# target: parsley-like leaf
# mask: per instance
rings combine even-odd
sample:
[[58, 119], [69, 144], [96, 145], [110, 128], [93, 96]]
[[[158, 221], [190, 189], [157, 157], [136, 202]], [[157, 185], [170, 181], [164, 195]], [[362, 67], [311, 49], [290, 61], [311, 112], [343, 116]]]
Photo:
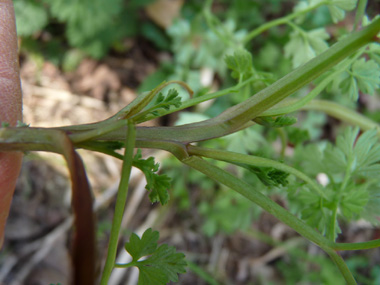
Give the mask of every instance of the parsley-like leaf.
[[160, 175], [156, 173], [159, 168], [159, 164], [155, 162], [153, 157], [149, 157], [148, 159], [142, 159], [141, 150], [139, 149], [134, 157], [133, 161], [133, 165], [141, 170], [144, 174], [146, 178], [147, 182], [146, 189], [150, 191], [149, 198], [152, 203], [156, 202], [160, 202], [162, 205], [166, 204], [169, 200], [169, 195], [167, 190], [170, 186], [171, 179], [166, 175]]
[[[138, 283], [139, 285], [162, 284], [166, 284], [171, 281], [176, 282], [178, 281], [178, 274], [186, 272], [185, 268], [187, 264], [185, 260], [185, 255], [181, 253], [177, 253], [174, 247], [163, 244], [159, 248], [157, 242], [159, 237], [159, 233], [149, 228], [144, 233], [141, 239], [135, 234], [132, 234], [129, 242], [125, 243], [125, 249], [132, 255], [132, 262], [126, 265], [138, 267], [140, 274]], [[145, 260], [140, 260], [141, 258], [148, 256]]]
[[257, 167], [245, 165], [241, 165], [256, 175], [263, 184], [267, 186], [286, 186], [288, 183], [287, 179], [289, 175], [290, 174], [272, 167], [265, 167], [267, 168], [261, 167]]
[[154, 107], [153, 108], [152, 113], [159, 115], [157, 110], [162, 109], [169, 110], [171, 106], [177, 107], [177, 108], [181, 106], [182, 102], [181, 101], [181, 97], [179, 97], [179, 92], [175, 89], [170, 89], [165, 97], [161, 92], [158, 96], [154, 103]]
[[157, 95], [156, 99], [153, 103], [149, 108], [138, 114], [134, 117], [134, 119], [137, 123], [145, 121], [150, 120], [161, 115], [163, 109], [164, 110], [168, 110], [173, 106], [177, 108], [181, 106], [182, 102], [178, 92], [176, 89], [170, 89], [165, 97], [161, 92]]
[[252, 76], [253, 72], [253, 68], [252, 57], [251, 53], [244, 49], [240, 49], [236, 51], [235, 51], [233, 55], [227, 55], [225, 58], [225, 62], [228, 68], [232, 70], [231, 75], [234, 78], [239, 80], [240, 81], [247, 79]]
[[341, 89], [343, 93], [347, 93], [353, 100], [357, 100], [359, 95], [359, 90], [367, 94], [373, 95], [376, 88], [380, 88], [380, 66], [373, 60], [366, 60], [363, 58], [354, 62], [350, 68], [341, 74], [341, 76], [337, 78], [335, 84], [338, 84]]
[[379, 170], [380, 154], [380, 145], [377, 141], [377, 131], [373, 130], [367, 131], [358, 138], [359, 128], [347, 128], [343, 134], [337, 137], [335, 148], [331, 146], [325, 150], [324, 157], [324, 162], [325, 164], [331, 172], [336, 173], [340, 172], [345, 173], [347, 167], [349, 170], [351, 175], [357, 175], [370, 178], [373, 175]]
[[148, 228], [144, 233], [141, 238], [141, 239], [134, 233], [133, 232], [131, 236], [129, 242], [125, 243], [125, 249], [129, 252], [132, 257], [132, 262], [137, 262], [141, 257], [153, 254], [157, 248], [157, 244], [159, 237], [159, 233], [156, 231], [153, 232], [151, 228]]
[[340, 209], [342, 214], [345, 218], [350, 219], [354, 217], [361, 212], [368, 202], [369, 198], [369, 194], [367, 189], [367, 185], [362, 185], [358, 186], [354, 184], [352, 184], [347, 190], [346, 188], [345, 194], [342, 198], [340, 204]]
[[314, 144], [310, 145], [305, 148], [298, 146], [296, 149], [296, 160], [300, 161], [300, 168], [305, 172], [314, 176], [323, 173], [327, 175], [328, 181], [324, 189], [327, 199], [323, 199], [314, 193], [305, 189], [298, 194], [292, 196], [293, 201], [298, 202], [301, 209], [302, 217], [310, 224], [318, 228], [321, 232], [333, 237], [336, 237], [340, 230], [336, 217], [333, 213], [338, 213], [338, 217], [350, 220], [360, 218], [364, 218], [372, 223], [376, 222], [370, 215], [378, 212], [373, 201], [378, 201], [379, 195], [377, 177], [380, 170], [380, 145], [377, 130], [369, 130], [359, 136], [359, 127], [354, 128], [348, 128], [341, 134], [337, 137], [335, 146], [329, 143], [323, 148], [319, 148]]
[[[353, 10], [356, 6], [357, 0], [330, 0], [327, 4], [328, 9], [330, 13], [332, 19], [334, 23], [336, 23], [344, 19], [345, 15], [345, 12]], [[301, 1], [295, 6], [294, 11], [296, 12], [301, 11], [307, 9], [312, 6], [318, 5], [320, 2], [324, 2], [324, 0], [310, 0], [306, 1]], [[305, 20], [305, 16], [304, 15], [302, 16], [297, 18], [296, 22], [299, 23], [303, 22]]]
[[328, 8], [331, 16], [334, 23], [336, 23], [344, 19], [346, 11], [350, 11], [354, 9], [356, 6], [357, 0], [331, 0], [329, 5], [328, 3]]
[[328, 45], [326, 41], [330, 37], [324, 28], [319, 28], [307, 32], [302, 30], [296, 30], [292, 32], [290, 36], [290, 40], [285, 46], [285, 57], [292, 59], [292, 63], [294, 68], [295, 68], [305, 63], [327, 49]]

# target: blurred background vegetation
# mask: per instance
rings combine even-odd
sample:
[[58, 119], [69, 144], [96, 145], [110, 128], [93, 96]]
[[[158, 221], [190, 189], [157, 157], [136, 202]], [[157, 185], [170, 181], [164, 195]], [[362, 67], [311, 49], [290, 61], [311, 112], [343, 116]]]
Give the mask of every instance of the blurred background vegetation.
[[[297, 63], [289, 45], [292, 29], [288, 26], [279, 26], [266, 31], [248, 43], [243, 40], [250, 31], [266, 22], [290, 14], [299, 1], [264, 0], [215, 0], [209, 15], [207, 8], [208, 0], [14, 0], [19, 41], [24, 98], [25, 122], [35, 126], [46, 126], [83, 123], [107, 118], [140, 93], [152, 89], [164, 80], [182, 80], [191, 86], [197, 96], [234, 85], [237, 79], [228, 69], [225, 58], [244, 46], [251, 54], [252, 72], [257, 79], [254, 83], [232, 94], [153, 122], [162, 125], [190, 123], [217, 115], [230, 106], [244, 100], [292, 70]], [[180, 284], [345, 284], [334, 265], [317, 247], [302, 240], [291, 230], [243, 198], [194, 171], [184, 167], [174, 159], [158, 153], [161, 158], [162, 171], [172, 177], [171, 203], [164, 207], [150, 204], [144, 192], [140, 199], [136, 193], [142, 178], [136, 174], [133, 193], [127, 204], [130, 210], [125, 222], [125, 238], [132, 231], [142, 232], [141, 225], [160, 230], [162, 241], [173, 245], [186, 254], [189, 261], [188, 273], [180, 277]], [[0, 270], [0, 279], [7, 284], [21, 280], [26, 284], [66, 283], [70, 270], [66, 260], [68, 229], [63, 232], [64, 239], [55, 243], [51, 250], [32, 266], [32, 258], [42, 251], [37, 248], [30, 249], [30, 244], [44, 245], [44, 239], [65, 222], [70, 215], [68, 200], [62, 199], [70, 191], [61, 162], [56, 156], [47, 158], [48, 163], [42, 161], [43, 154], [32, 154], [25, 158], [12, 209], [5, 248], [0, 257], [2, 265], [13, 260], [13, 265]], [[207, 146], [283, 160], [287, 160], [298, 145], [323, 139], [334, 141], [341, 125], [335, 120], [317, 112], [300, 112], [297, 125], [276, 130], [257, 125], [233, 135], [203, 143]], [[282, 176], [271, 169], [249, 171], [228, 167], [230, 171], [250, 182], [281, 205], [288, 207], [287, 186], [294, 178]], [[96, 198], [103, 197], [117, 181], [120, 164], [107, 157], [82, 152]], [[365, 252], [343, 252], [348, 264], [360, 284], [380, 284], [379, 250]], [[335, 25], [326, 7], [322, 7], [303, 18], [302, 28], [309, 30], [326, 27], [329, 37], [326, 42], [333, 42], [351, 30], [354, 14], [349, 12], [344, 20]], [[331, 91], [321, 95], [356, 109], [375, 119], [380, 117], [379, 102], [375, 97], [361, 96], [357, 102]], [[344, 234], [339, 240], [350, 242], [379, 238], [380, 232], [367, 223], [341, 224]], [[98, 211], [99, 256], [104, 256], [111, 220], [113, 200], [108, 199]], [[124, 270], [113, 284], [133, 284], [133, 273]], [[380, 9], [379, 1], [369, 1], [368, 14], [373, 17]], [[286, 149], [281, 149], [281, 139], [285, 136], [289, 139]], [[299, 97], [311, 90], [308, 86], [295, 95]], [[158, 154], [145, 151], [146, 156]], [[278, 183], [272, 183], [277, 174]], [[19, 227], [26, 229], [20, 234]], [[183, 100], [188, 95], [183, 91]]]

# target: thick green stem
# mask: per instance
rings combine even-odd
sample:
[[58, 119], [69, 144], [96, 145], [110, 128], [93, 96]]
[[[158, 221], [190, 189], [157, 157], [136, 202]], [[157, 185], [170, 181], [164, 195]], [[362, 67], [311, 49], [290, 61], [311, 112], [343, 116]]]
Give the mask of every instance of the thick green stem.
[[118, 120], [120, 121], [113, 122], [108, 124], [104, 126], [101, 126], [97, 128], [79, 133], [77, 133], [70, 135], [70, 138], [73, 143], [78, 143], [92, 139], [96, 138], [116, 130], [126, 125], [126, 120]]
[[[197, 123], [173, 127], [142, 127], [138, 129], [137, 135], [137, 139], [146, 140], [159, 140], [186, 143], [205, 140], [223, 136], [234, 132], [248, 125], [251, 120], [261, 115], [266, 111], [316, 78], [348, 56], [352, 54], [360, 48], [373, 41], [380, 29], [380, 17], [362, 30], [346, 37], [315, 58], [303, 65], [243, 102], [228, 109], [217, 117]], [[119, 130], [106, 135], [102, 138], [114, 140], [123, 140], [125, 134], [123, 130]], [[96, 123], [88, 126], [80, 126], [80, 130], [88, 128], [97, 128]], [[67, 127], [63, 130], [75, 132], [78, 129]]]
[[107, 285], [113, 268], [114, 268], [120, 229], [125, 206], [125, 204], [128, 192], [129, 181], [132, 165], [135, 142], [136, 132], [135, 127], [132, 123], [128, 122], [127, 135], [125, 150], [122, 169], [122, 174], [119, 186], [116, 202], [114, 216], [112, 224], [110, 239], [109, 241], [107, 257], [101, 280], [101, 285]]

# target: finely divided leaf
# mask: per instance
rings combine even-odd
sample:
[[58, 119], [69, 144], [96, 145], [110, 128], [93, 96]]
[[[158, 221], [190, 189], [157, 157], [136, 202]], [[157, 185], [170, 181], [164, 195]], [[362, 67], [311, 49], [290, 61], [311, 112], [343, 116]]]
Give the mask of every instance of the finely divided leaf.
[[341, 89], [343, 93], [347, 93], [353, 100], [357, 100], [359, 95], [359, 90], [367, 94], [373, 95], [376, 88], [380, 88], [380, 66], [373, 60], [366, 60], [362, 58], [353, 63], [349, 70], [347, 70], [334, 80], [334, 86], [338, 85]]
[[[138, 283], [139, 285], [162, 284], [166, 284], [171, 281], [176, 283], [178, 280], [178, 274], [186, 272], [185, 268], [187, 264], [184, 258], [185, 258], [184, 254], [176, 252], [175, 248], [165, 244], [158, 247], [157, 242], [160, 234], [156, 231], [152, 231], [152, 229], [148, 229], [144, 233], [141, 239], [135, 234], [132, 234], [130, 241], [125, 244], [125, 249], [132, 255], [132, 260], [131, 265], [138, 267], [140, 274]], [[138, 260], [145, 256], [150, 256], [143, 260]]]
[[170, 187], [170, 183], [171, 179], [166, 175], [159, 175], [156, 173], [159, 168], [159, 164], [155, 162], [153, 157], [149, 157], [148, 159], [142, 159], [141, 150], [139, 149], [136, 154], [133, 160], [133, 165], [141, 170], [144, 174], [146, 178], [147, 182], [146, 189], [150, 191], [149, 198], [152, 203], [156, 202], [160, 202], [162, 205], [166, 204], [169, 200], [168, 188]]
[[324, 28], [320, 28], [305, 32], [307, 31], [297, 30], [293, 31], [290, 36], [290, 40], [285, 46], [285, 57], [292, 58], [293, 67], [295, 68], [305, 63], [327, 49], [328, 45], [326, 41], [330, 37]]
[[363, 57], [352, 65], [352, 72], [354, 76], [358, 83], [359, 89], [363, 92], [368, 94], [373, 95], [375, 89], [380, 88], [380, 67], [375, 61], [371, 60], [366, 61]]
[[149, 195], [150, 200], [152, 203], [159, 202], [163, 205], [167, 203], [168, 202], [170, 197], [169, 196], [167, 189], [169, 188], [171, 184], [170, 185], [171, 178], [166, 175], [162, 175], [154, 174], [153, 175], [149, 177], [149, 181], [147, 178], [147, 182], [146, 189], [152, 191]]
[[336, 23], [344, 19], [346, 11], [350, 11], [354, 9], [356, 6], [357, 0], [331, 0], [329, 5], [328, 3], [328, 8], [331, 16], [334, 23]]
[[251, 53], [244, 49], [240, 49], [236, 51], [235, 51], [233, 55], [227, 55], [225, 58], [225, 62], [228, 68], [232, 70], [231, 75], [234, 78], [239, 80], [240, 81], [247, 79], [252, 76], [253, 72], [253, 68], [252, 57]]
[[[176, 253], [176, 249], [174, 247], [163, 244], [147, 259], [141, 262], [142, 266], [139, 266], [140, 273], [139, 284], [165, 284], [170, 281], [177, 282], [179, 273], [184, 273], [186, 272], [185, 268], [187, 264], [185, 260], [185, 255], [182, 253]], [[157, 283], [145, 282], [145, 280], [152, 280], [152, 276], [155, 280], [160, 281], [159, 278], [161, 279], [161, 283]], [[161, 276], [156, 273], [161, 272]]]
[[161, 109], [169, 110], [171, 106], [177, 107], [177, 108], [181, 106], [182, 102], [181, 101], [181, 97], [179, 97], [179, 92], [175, 89], [170, 89], [165, 97], [161, 92], [158, 96], [154, 103], [154, 110], [153, 112], [158, 115], [158, 114], [157, 110], [163, 108]]
[[267, 168], [261, 167], [261, 168], [245, 165], [241, 165], [250, 171], [251, 172], [256, 174], [256, 175], [264, 185], [269, 186], [286, 186], [288, 183], [287, 179], [289, 175], [290, 174], [272, 167], [265, 167]]
[[348, 219], [350, 219], [361, 213], [366, 205], [367, 205], [369, 198], [369, 194], [367, 189], [367, 185], [363, 185], [359, 186], [355, 185], [351, 185], [353, 186], [349, 188], [351, 189], [346, 189], [346, 193], [341, 200], [340, 205], [340, 209], [342, 214]]
[[158, 94], [156, 99], [150, 107], [135, 116], [134, 119], [137, 123], [145, 121], [150, 120], [161, 115], [163, 109], [164, 110], [168, 110], [173, 106], [177, 108], [181, 106], [182, 102], [178, 92], [176, 89], [170, 89], [165, 97], [161, 92]]

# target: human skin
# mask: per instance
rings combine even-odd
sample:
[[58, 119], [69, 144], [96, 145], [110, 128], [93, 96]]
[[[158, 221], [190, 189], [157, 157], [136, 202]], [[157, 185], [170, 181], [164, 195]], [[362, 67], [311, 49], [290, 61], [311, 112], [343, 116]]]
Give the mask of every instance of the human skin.
[[[10, 0], [0, 0], [0, 124], [6, 122], [13, 126], [22, 119], [22, 99], [19, 72], [18, 53], [17, 40], [13, 2]], [[21, 164], [22, 154], [17, 152], [0, 153], [0, 250], [3, 244], [5, 224], [7, 219], [17, 178], [20, 170]]]

